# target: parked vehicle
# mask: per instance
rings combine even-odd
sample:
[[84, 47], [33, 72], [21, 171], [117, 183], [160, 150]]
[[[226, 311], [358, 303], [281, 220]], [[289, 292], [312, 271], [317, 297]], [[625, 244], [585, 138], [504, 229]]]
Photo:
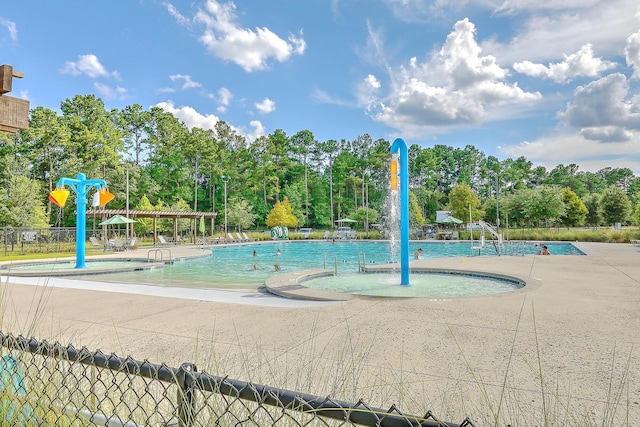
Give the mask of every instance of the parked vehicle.
[[303, 235], [305, 239], [309, 239], [311, 232], [313, 231], [312, 228], [300, 228], [299, 231], [299, 233], [303, 234]]

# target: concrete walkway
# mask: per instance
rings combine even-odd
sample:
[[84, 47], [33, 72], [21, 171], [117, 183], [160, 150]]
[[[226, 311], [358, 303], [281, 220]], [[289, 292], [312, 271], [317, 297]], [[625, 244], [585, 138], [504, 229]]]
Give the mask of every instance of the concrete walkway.
[[[445, 299], [415, 298], [402, 299], [357, 297], [341, 302], [307, 302], [284, 300], [258, 293], [227, 300], [223, 298], [185, 297], [189, 290], [177, 289], [162, 295], [151, 287], [132, 288], [128, 285], [99, 284], [55, 278], [76, 284], [63, 286], [52, 279], [2, 278], [7, 290], [3, 307], [2, 330], [116, 353], [176, 365], [187, 360], [197, 363], [199, 370], [283, 388], [351, 401], [362, 399], [372, 406], [387, 407], [395, 403], [404, 412], [421, 413], [431, 410], [442, 419], [459, 422], [468, 415], [480, 425], [493, 425], [496, 417], [499, 425], [542, 425], [546, 417], [548, 425], [640, 425], [640, 248], [626, 244], [578, 243], [587, 256], [474, 257], [411, 261], [422, 266], [492, 272], [526, 278], [529, 284], [526, 290], [491, 296]], [[281, 305], [245, 304], [250, 299], [287, 301]], [[185, 246], [178, 249], [188, 256], [200, 253], [198, 248]]]

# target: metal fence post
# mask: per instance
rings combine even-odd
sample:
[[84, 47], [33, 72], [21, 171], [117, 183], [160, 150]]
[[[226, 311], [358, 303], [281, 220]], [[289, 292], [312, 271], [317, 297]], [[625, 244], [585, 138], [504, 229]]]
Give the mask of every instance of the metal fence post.
[[[193, 388], [193, 378], [189, 372], [197, 372], [197, 368], [195, 364], [186, 362], [181, 365], [176, 376], [178, 388], [177, 397], [177, 408], [179, 423], [179, 427], [191, 427], [194, 425], [195, 417], [195, 396]], [[190, 378], [190, 381], [187, 381], [187, 374]]]

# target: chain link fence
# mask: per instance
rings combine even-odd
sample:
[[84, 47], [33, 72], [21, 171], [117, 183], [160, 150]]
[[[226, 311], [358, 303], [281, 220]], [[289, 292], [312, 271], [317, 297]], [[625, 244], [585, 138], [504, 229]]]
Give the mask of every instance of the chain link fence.
[[264, 386], [198, 372], [195, 365], [186, 362], [178, 368], [155, 364], [96, 351], [26, 338], [0, 332], [0, 426], [89, 426], [132, 427], [147, 426], [162, 427], [239, 426], [365, 426], [406, 427], [413, 426], [474, 427], [468, 418], [459, 424], [439, 421], [430, 411], [422, 416], [405, 414], [394, 406], [386, 410], [372, 407], [361, 401], [354, 404], [333, 399]]
[[[6, 256], [18, 254], [34, 253], [75, 252], [76, 227], [28, 228], [17, 228], [6, 226], [0, 229], [0, 245], [2, 245], [2, 254]], [[86, 239], [95, 234], [92, 230], [88, 230]]]

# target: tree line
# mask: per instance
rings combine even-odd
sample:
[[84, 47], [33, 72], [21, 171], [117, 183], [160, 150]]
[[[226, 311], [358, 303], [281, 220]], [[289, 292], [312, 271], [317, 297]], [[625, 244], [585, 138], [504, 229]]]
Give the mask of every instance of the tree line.
[[[170, 113], [156, 107], [146, 110], [136, 103], [121, 109], [106, 110], [103, 100], [93, 95], [77, 95], [61, 102], [60, 113], [38, 106], [30, 111], [30, 128], [13, 134], [0, 134], [0, 226], [75, 226], [74, 202], [61, 209], [47, 201], [47, 196], [60, 177], [74, 177], [81, 171], [90, 179], [105, 179], [116, 198], [108, 208], [124, 208], [128, 176], [130, 209], [183, 210], [218, 212], [217, 226], [224, 221], [223, 207], [226, 201], [227, 223], [240, 229], [263, 228], [276, 203], [286, 201], [295, 219], [288, 218], [288, 226], [330, 228], [338, 218], [350, 217], [365, 225], [384, 220], [384, 208], [389, 186], [390, 142], [363, 134], [354, 139], [318, 141], [310, 130], [301, 130], [291, 136], [281, 129], [250, 142], [224, 121], [219, 121], [213, 129], [189, 128]], [[437, 144], [431, 147], [409, 146], [409, 160], [411, 223], [413, 227], [435, 221], [436, 211], [448, 209], [461, 219], [482, 219], [496, 224], [498, 212], [501, 223], [507, 222], [512, 226], [573, 226], [640, 223], [640, 179], [628, 168], [604, 168], [594, 173], [580, 171], [577, 164], [559, 165], [551, 170], [533, 164], [524, 157], [502, 160], [485, 154], [472, 145], [458, 148]]]

